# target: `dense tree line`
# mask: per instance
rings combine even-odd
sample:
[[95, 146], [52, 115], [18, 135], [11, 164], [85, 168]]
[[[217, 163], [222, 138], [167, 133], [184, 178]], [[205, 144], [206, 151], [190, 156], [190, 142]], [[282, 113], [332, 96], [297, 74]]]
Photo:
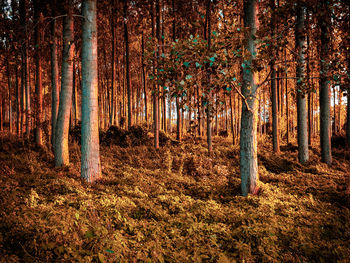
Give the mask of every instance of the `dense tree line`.
[[350, 5], [343, 0], [320, 1], [246, 0], [242, 1], [202, 0], [184, 1], [180, 0], [130, 1], [126, 0], [80, 1], [71, 0], [59, 1], [24, 0], [14, 1], [2, 0], [1, 4], [0, 105], [0, 129], [28, 139], [33, 135], [38, 147], [49, 146], [54, 153], [56, 166], [69, 165], [68, 137], [70, 128], [81, 122], [82, 132], [82, 177], [91, 182], [97, 180], [101, 173], [99, 150], [98, 131], [114, 125], [126, 128], [136, 125], [152, 127], [154, 134], [154, 147], [159, 148], [159, 131], [176, 134], [178, 142], [185, 136], [206, 137], [209, 155], [212, 150], [212, 135], [230, 135], [234, 144], [240, 143], [242, 195], [258, 192], [257, 145], [259, 135], [271, 134], [274, 152], [279, 153], [281, 140], [289, 143], [296, 137], [300, 163], [308, 162], [308, 148], [319, 138], [323, 162], [332, 164], [331, 136], [344, 133], [350, 146], [350, 122], [349, 93], [350, 65], [349, 45]]

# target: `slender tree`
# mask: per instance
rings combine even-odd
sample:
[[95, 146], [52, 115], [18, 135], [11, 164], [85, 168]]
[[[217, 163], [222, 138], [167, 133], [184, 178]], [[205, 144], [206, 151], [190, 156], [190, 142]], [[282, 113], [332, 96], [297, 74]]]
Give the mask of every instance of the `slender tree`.
[[129, 43], [128, 22], [127, 12], [128, 6], [128, 0], [124, 0], [123, 12], [124, 18], [124, 30], [125, 50], [125, 62], [126, 66], [125, 70], [126, 78], [127, 91], [128, 105], [128, 128], [129, 128], [133, 125], [132, 104], [132, 92], [130, 74], [130, 69], [129, 48]]
[[330, 95], [329, 82], [327, 77], [328, 73], [329, 55], [330, 32], [329, 27], [330, 21], [329, 10], [326, 9], [326, 4], [322, 2], [323, 17], [319, 17], [318, 22], [321, 33], [320, 64], [320, 74], [319, 87], [320, 93], [319, 97], [320, 111], [320, 140], [322, 161], [330, 165], [332, 161], [331, 144], [331, 136], [330, 113]]
[[[277, 153], [280, 153], [279, 130], [279, 124], [278, 103], [278, 90], [276, 86], [276, 83], [278, 83], [278, 79], [276, 79], [275, 58], [274, 58], [276, 54], [275, 54], [277, 51], [274, 47], [272, 57], [270, 64], [271, 70], [271, 84], [272, 116], [272, 120], [273, 142], [273, 151]], [[275, 0], [270, 0], [271, 14], [271, 27], [272, 37], [273, 37], [275, 29]]]
[[66, 7], [68, 12], [64, 19], [63, 32], [63, 43], [62, 66], [61, 89], [59, 99], [59, 104], [57, 121], [56, 123], [54, 155], [55, 155], [55, 164], [57, 167], [67, 165], [69, 164], [69, 150], [68, 145], [69, 125], [72, 101], [73, 75], [73, 64], [74, 48], [73, 25], [72, 6], [72, 1], [68, 0], [66, 3]]
[[42, 50], [42, 42], [43, 34], [42, 30], [43, 22], [43, 15], [40, 9], [39, 0], [34, 0], [34, 17], [35, 21], [38, 21], [35, 30], [35, 43], [36, 55], [35, 59], [36, 69], [35, 100], [36, 104], [35, 107], [35, 141], [37, 146], [42, 146], [43, 143], [42, 138], [42, 123], [41, 125], [42, 119], [42, 101], [43, 97], [42, 92], [42, 54], [41, 56]]
[[304, 33], [305, 13], [305, 7], [300, 3], [298, 3], [297, 8], [296, 22], [295, 39], [296, 49], [298, 56], [297, 60], [296, 75], [297, 101], [297, 120], [298, 142], [298, 154], [299, 162], [303, 164], [308, 161], [309, 157], [308, 148], [307, 123], [307, 114], [306, 107], [305, 88], [304, 89], [305, 82], [305, 59], [304, 55], [306, 51], [305, 50], [305, 37]]
[[101, 171], [99, 147], [98, 103], [98, 86], [97, 63], [97, 36], [96, 13], [96, 0], [83, 0], [82, 5], [82, 14], [83, 18], [82, 33], [82, 113], [82, 125], [81, 158], [81, 177], [88, 182], [92, 183], [99, 179], [101, 175]]
[[240, 163], [241, 187], [242, 195], [247, 197], [248, 193], [256, 194], [258, 190], [258, 174], [257, 151], [257, 125], [256, 95], [257, 87], [255, 83], [255, 75], [252, 69], [252, 63], [256, 53], [256, 48], [254, 42], [257, 28], [256, 21], [256, 0], [244, 0], [244, 26], [248, 28], [248, 32], [246, 35], [246, 49], [248, 54], [244, 61], [243, 76], [242, 95], [244, 96], [242, 106], [240, 141]]
[[55, 139], [57, 116], [58, 116], [59, 94], [59, 79], [58, 81], [59, 76], [58, 69], [57, 48], [56, 25], [56, 18], [55, 20], [56, 12], [56, 0], [52, 0], [52, 17], [54, 18], [51, 23], [51, 83], [52, 87], [51, 94], [51, 101], [52, 99], [51, 106], [51, 142], [53, 146], [54, 147], [55, 147], [55, 143], [54, 139]]

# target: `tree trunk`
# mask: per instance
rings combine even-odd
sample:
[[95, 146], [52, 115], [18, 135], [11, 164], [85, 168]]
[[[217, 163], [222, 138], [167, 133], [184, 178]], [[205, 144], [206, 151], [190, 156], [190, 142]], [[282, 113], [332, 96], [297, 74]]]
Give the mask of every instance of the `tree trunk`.
[[19, 83], [18, 70], [16, 66], [15, 72], [16, 82], [15, 81], [16, 87], [15, 93], [16, 101], [16, 132], [19, 137], [20, 135], [20, 117], [21, 113], [20, 106], [20, 90]]
[[[56, 19], [53, 19], [51, 26], [52, 41], [51, 44], [51, 77], [52, 91], [51, 96], [52, 100], [51, 109], [51, 142], [53, 147], [55, 147], [55, 140], [56, 126], [58, 114], [59, 98], [59, 79], [58, 81], [59, 75], [58, 70], [57, 49], [56, 26]], [[54, 18], [56, 14], [55, 12], [56, 0], [54, 0], [53, 6], [54, 6], [52, 13], [52, 15]]]
[[[319, 90], [320, 94], [319, 98], [320, 110], [320, 140], [322, 161], [329, 165], [332, 163], [331, 142], [331, 136], [330, 113], [330, 91], [327, 78], [328, 74], [329, 52], [329, 26], [330, 19], [324, 18], [324, 16], [320, 19], [319, 24], [321, 30], [321, 34], [320, 65], [320, 75]], [[323, 8], [326, 8], [323, 3]]]
[[127, 2], [129, 0], [124, 0], [123, 12], [124, 18], [124, 30], [125, 50], [125, 55], [126, 69], [125, 67], [126, 78], [128, 107], [128, 129], [133, 125], [132, 104], [132, 93], [130, 75], [130, 70], [129, 49], [128, 29], [127, 14], [127, 7], [128, 9]]
[[99, 147], [98, 109], [98, 86], [97, 63], [97, 39], [96, 10], [96, 0], [83, 0], [82, 5], [82, 14], [85, 19], [83, 19], [82, 30], [82, 119], [81, 164], [81, 177], [88, 182], [93, 183], [101, 177], [101, 171]]
[[235, 144], [235, 138], [234, 123], [234, 109], [232, 101], [232, 93], [230, 93], [230, 107], [231, 115], [230, 113], [231, 121], [231, 131], [232, 135], [233, 145]]
[[144, 60], [144, 36], [142, 32], [142, 41], [141, 45], [142, 53], [141, 59], [142, 73], [143, 86], [144, 98], [145, 121], [148, 126], [148, 104], [147, 106], [148, 101], [147, 96], [146, 79], [145, 65]]
[[177, 96], [176, 99], [176, 105], [177, 121], [177, 128], [176, 139], [179, 141], [181, 141], [181, 112], [179, 98], [179, 96]]
[[115, 67], [115, 46], [116, 42], [115, 37], [115, 18], [116, 14], [115, 5], [115, 0], [111, 0], [112, 8], [111, 18], [110, 23], [111, 23], [112, 41], [112, 48], [111, 67], [111, 71], [112, 76], [111, 83], [111, 96], [110, 103], [109, 120], [109, 124], [110, 126], [114, 125], [115, 121], [114, 116], [115, 118], [115, 74], [116, 76]]
[[23, 134], [23, 126], [25, 122], [26, 130], [26, 135], [28, 139], [30, 135], [30, 105], [29, 92], [30, 86], [29, 88], [28, 59], [28, 51], [27, 34], [26, 11], [26, 0], [21, 0], [19, 9], [20, 11], [20, 16], [21, 24], [23, 28], [23, 37], [24, 41], [23, 41], [21, 57], [22, 59], [22, 70], [21, 93], [21, 104], [22, 108], [21, 123], [21, 130]]
[[243, 68], [243, 78], [242, 93], [244, 97], [244, 101], [242, 103], [241, 128], [240, 137], [240, 163], [241, 187], [242, 195], [247, 197], [248, 193], [256, 194], [258, 190], [258, 174], [257, 151], [257, 145], [256, 116], [256, 92], [257, 88], [255, 81], [254, 74], [251, 69], [252, 61], [255, 57], [256, 50], [254, 42], [256, 30], [256, 0], [248, 0], [244, 2], [244, 26], [249, 28], [249, 34], [247, 34], [247, 44], [246, 49], [251, 55], [249, 59], [244, 61], [245, 68]]
[[347, 144], [349, 148], [350, 146], [350, 90], [348, 90], [347, 93], [347, 113], [346, 130]]
[[9, 118], [9, 133], [12, 133], [12, 92], [11, 77], [9, 61], [9, 57], [7, 57], [6, 68], [7, 66], [7, 71], [8, 89], [8, 104], [9, 110], [8, 108]]
[[[279, 119], [278, 104], [279, 106], [278, 99], [278, 78], [276, 78], [275, 60], [275, 56], [278, 51], [274, 48], [273, 50], [272, 59], [270, 63], [271, 73], [271, 89], [272, 111], [272, 122], [273, 144], [273, 150], [276, 154], [280, 152], [279, 131]], [[275, 17], [274, 12], [271, 19], [271, 25], [270, 23], [271, 28], [272, 36], [274, 35], [275, 27]], [[275, 1], [271, 0], [270, 3], [271, 9], [273, 13], [275, 9]]]
[[43, 14], [39, 10], [39, 5], [38, 0], [34, 0], [34, 19], [39, 22], [35, 28], [35, 41], [36, 55], [35, 59], [36, 67], [36, 83], [35, 88], [36, 98], [35, 103], [36, 101], [35, 120], [35, 142], [37, 146], [41, 147], [43, 143], [42, 134], [42, 101], [43, 97], [42, 92], [42, 68], [41, 63], [42, 65], [41, 56], [42, 58], [41, 52], [42, 54], [41, 48], [42, 48], [41, 44], [43, 37], [42, 27], [43, 25]]
[[305, 60], [304, 56], [305, 52], [305, 45], [304, 47], [305, 39], [304, 32], [305, 12], [305, 7], [299, 5], [297, 8], [296, 29], [295, 34], [296, 44], [296, 48], [298, 56], [297, 63], [296, 71], [296, 75], [297, 83], [296, 81], [297, 95], [297, 114], [298, 148], [298, 154], [299, 162], [303, 164], [308, 161], [309, 157], [308, 148], [307, 123], [307, 116], [306, 105], [305, 90], [304, 86], [305, 82]]
[[[212, 151], [212, 138], [211, 119], [211, 113], [212, 109], [211, 102], [212, 104], [211, 97], [211, 90], [210, 85], [211, 79], [210, 72], [211, 71], [207, 70], [207, 76], [209, 88], [209, 91], [207, 95], [207, 136], [208, 152], [211, 153]], [[211, 5], [210, 7], [211, 0], [207, 0], [207, 9], [206, 11], [208, 28], [207, 35], [208, 47], [208, 51], [210, 51], [211, 45]]]
[[64, 166], [69, 164], [69, 151], [68, 147], [69, 125], [70, 116], [72, 101], [73, 72], [74, 39], [73, 34], [73, 19], [71, 7], [71, 1], [68, 4], [68, 16], [64, 17], [63, 36], [63, 43], [62, 66], [61, 89], [59, 99], [59, 103], [58, 116], [56, 125], [55, 138], [55, 163], [56, 167]]

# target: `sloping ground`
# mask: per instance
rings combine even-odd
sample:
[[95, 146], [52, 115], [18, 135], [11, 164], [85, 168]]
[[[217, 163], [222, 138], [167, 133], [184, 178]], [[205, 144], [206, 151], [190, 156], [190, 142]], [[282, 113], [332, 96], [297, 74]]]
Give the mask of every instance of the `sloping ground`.
[[77, 142], [71, 146], [72, 166], [60, 169], [54, 168], [51, 154], [43, 150], [38, 150], [2, 137], [0, 148], [0, 262], [137, 262], [258, 262], [349, 262], [350, 250], [350, 195], [349, 161], [335, 158], [335, 164], [331, 169], [319, 162], [317, 148], [311, 151], [311, 161], [306, 165], [297, 164], [297, 151], [287, 148], [278, 156], [271, 153], [271, 146], [259, 145], [259, 169], [261, 180], [261, 189], [258, 195], [245, 198], [239, 196], [239, 148], [231, 146], [229, 140], [214, 141], [214, 152], [212, 158], [207, 155], [205, 145], [198, 144], [194, 145], [184, 143], [176, 146], [168, 146], [157, 150], [147, 146], [120, 147], [115, 145], [102, 147], [103, 180], [91, 187], [79, 179], [80, 150]]

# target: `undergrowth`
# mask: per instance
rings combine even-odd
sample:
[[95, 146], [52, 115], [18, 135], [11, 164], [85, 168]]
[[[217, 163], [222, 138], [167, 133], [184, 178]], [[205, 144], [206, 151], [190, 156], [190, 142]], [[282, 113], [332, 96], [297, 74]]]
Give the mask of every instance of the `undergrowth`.
[[28, 144], [21, 144], [13, 139], [3, 138], [0, 153], [0, 262], [228, 262], [349, 262], [350, 250], [350, 195], [349, 162], [336, 156], [332, 168], [321, 163], [317, 147], [310, 151], [310, 161], [305, 165], [298, 164], [296, 147], [282, 146], [282, 153], [278, 155], [272, 153], [271, 146], [263, 143], [259, 145], [259, 157], [260, 191], [258, 195], [245, 198], [240, 196], [239, 160], [239, 147], [231, 145], [229, 139], [215, 138], [212, 156], [208, 156], [204, 141], [194, 144], [185, 142], [177, 145], [170, 144], [157, 150], [149, 146], [130, 146], [102, 145], [101, 152], [103, 179], [94, 185], [88, 185], [79, 178], [80, 146], [76, 141], [70, 147], [71, 166], [63, 168], [54, 168], [52, 155], [48, 150], [36, 149]]

